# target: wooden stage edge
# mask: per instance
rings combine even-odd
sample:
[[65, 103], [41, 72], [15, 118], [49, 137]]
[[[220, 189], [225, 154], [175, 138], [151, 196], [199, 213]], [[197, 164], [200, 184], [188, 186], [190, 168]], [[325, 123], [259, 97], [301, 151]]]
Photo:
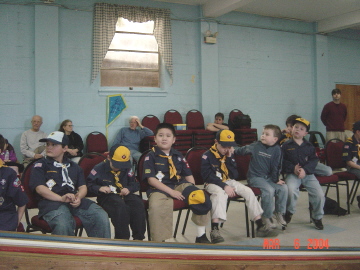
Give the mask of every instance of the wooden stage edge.
[[84, 238], [5, 232], [0, 232], [0, 269], [34, 269], [38, 270], [45, 269], [111, 269], [115, 268], [128, 269], [169, 269], [173, 270], [190, 269], [267, 269], [315, 269], [360, 269], [360, 248], [350, 248], [332, 247], [328, 249], [308, 250], [304, 246], [297, 249], [290, 247], [282, 247], [278, 249], [271, 250], [260, 247], [244, 246], [207, 245], [126, 241], [91, 238]]

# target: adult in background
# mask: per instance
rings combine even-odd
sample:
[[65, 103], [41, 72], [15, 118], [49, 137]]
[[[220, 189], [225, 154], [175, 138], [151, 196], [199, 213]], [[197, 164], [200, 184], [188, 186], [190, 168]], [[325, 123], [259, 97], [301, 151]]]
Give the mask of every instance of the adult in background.
[[23, 156], [23, 163], [25, 167], [29, 164], [32, 160], [37, 159], [44, 157], [45, 151], [45, 145], [43, 142], [39, 142], [40, 139], [47, 137], [47, 134], [40, 130], [41, 124], [42, 126], [43, 121], [42, 117], [38, 115], [34, 115], [31, 120], [32, 128], [24, 132], [21, 137], [20, 144], [20, 149]]
[[83, 141], [80, 135], [74, 132], [73, 129], [73, 124], [71, 120], [67, 119], [60, 124], [59, 132], [60, 131], [66, 134], [67, 135], [69, 139], [69, 143], [68, 148], [65, 154], [67, 157], [76, 163], [78, 163], [80, 159], [83, 154], [82, 151], [84, 147]]
[[332, 95], [333, 101], [326, 104], [323, 109], [321, 115], [321, 120], [326, 127], [326, 142], [332, 139], [336, 138], [346, 142], [345, 128], [344, 124], [347, 116], [347, 109], [346, 105], [340, 102], [341, 97], [341, 93], [340, 89], [332, 89]]
[[118, 145], [126, 146], [130, 151], [132, 159], [134, 159], [138, 161], [141, 155], [141, 152], [139, 150], [140, 141], [145, 137], [154, 135], [152, 131], [148, 128], [143, 126], [137, 116], [131, 116], [129, 120], [129, 127], [125, 127], [121, 128], [116, 137], [114, 141], [113, 145], [120, 144]]

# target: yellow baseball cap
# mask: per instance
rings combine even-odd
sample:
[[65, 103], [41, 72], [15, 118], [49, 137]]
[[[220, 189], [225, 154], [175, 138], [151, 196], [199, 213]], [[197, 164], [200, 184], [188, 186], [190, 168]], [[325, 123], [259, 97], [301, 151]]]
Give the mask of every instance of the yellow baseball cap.
[[233, 147], [237, 146], [237, 145], [235, 141], [235, 136], [233, 132], [229, 130], [219, 130], [216, 134], [216, 139], [219, 144], [224, 147], [228, 147], [235, 146]]
[[294, 124], [296, 123], [300, 123], [306, 126], [308, 132], [310, 128], [310, 122], [307, 120], [303, 118], [297, 118], [294, 120]]
[[118, 169], [124, 169], [131, 168], [130, 155], [130, 151], [127, 147], [117, 144], [111, 147], [109, 155], [111, 159], [112, 166]]

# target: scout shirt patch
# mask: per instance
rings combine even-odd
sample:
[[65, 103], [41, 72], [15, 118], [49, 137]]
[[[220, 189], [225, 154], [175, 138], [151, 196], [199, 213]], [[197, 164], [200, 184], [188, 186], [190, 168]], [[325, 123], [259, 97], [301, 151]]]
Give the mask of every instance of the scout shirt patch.
[[4, 198], [2, 197], [0, 197], [0, 206], [3, 204], [4, 200]]
[[14, 188], [15, 187], [19, 187], [21, 184], [20, 180], [19, 179], [18, 177], [13, 183]]
[[216, 171], [216, 176], [220, 178], [221, 180], [222, 178], [222, 176], [220, 172], [218, 171]]
[[208, 158], [206, 157], [208, 156], [204, 155], [201, 157], [205, 160]]
[[6, 183], [6, 179], [3, 179], [0, 181], [1, 185], [5, 185]]
[[162, 181], [162, 180], [165, 175], [160, 171], [158, 171], [157, 175], [156, 173], [156, 177], [161, 183]]
[[145, 169], [145, 174], [147, 174], [151, 173], [151, 170], [149, 169]]
[[130, 169], [129, 173], [128, 171], [128, 176], [131, 177], [135, 174], [134, 173], [132, 169]]
[[111, 185], [109, 185], [109, 189], [110, 187], [111, 192], [116, 194], [117, 192], [116, 191], [116, 187], [115, 187]]
[[42, 167], [42, 163], [36, 163], [34, 166], [34, 168], [38, 167]]
[[97, 173], [93, 168], [90, 173], [95, 176]]
[[191, 168], [190, 167], [186, 159], [184, 158], [183, 157], [183, 162], [186, 164], [187, 168]]
[[52, 179], [51, 179], [47, 181], [46, 184], [51, 191], [53, 187], [54, 186], [56, 185], [56, 182]]

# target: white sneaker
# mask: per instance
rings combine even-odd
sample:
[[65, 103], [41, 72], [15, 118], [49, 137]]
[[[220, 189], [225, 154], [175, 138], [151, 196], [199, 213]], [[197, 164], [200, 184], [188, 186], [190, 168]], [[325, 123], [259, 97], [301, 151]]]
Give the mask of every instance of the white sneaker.
[[275, 218], [280, 225], [284, 227], [288, 225], [287, 224], [283, 217], [282, 213], [278, 212], [277, 211], [274, 215]]
[[273, 218], [270, 218], [270, 224], [269, 225], [271, 229], [277, 229], [277, 226], [274, 222]]

